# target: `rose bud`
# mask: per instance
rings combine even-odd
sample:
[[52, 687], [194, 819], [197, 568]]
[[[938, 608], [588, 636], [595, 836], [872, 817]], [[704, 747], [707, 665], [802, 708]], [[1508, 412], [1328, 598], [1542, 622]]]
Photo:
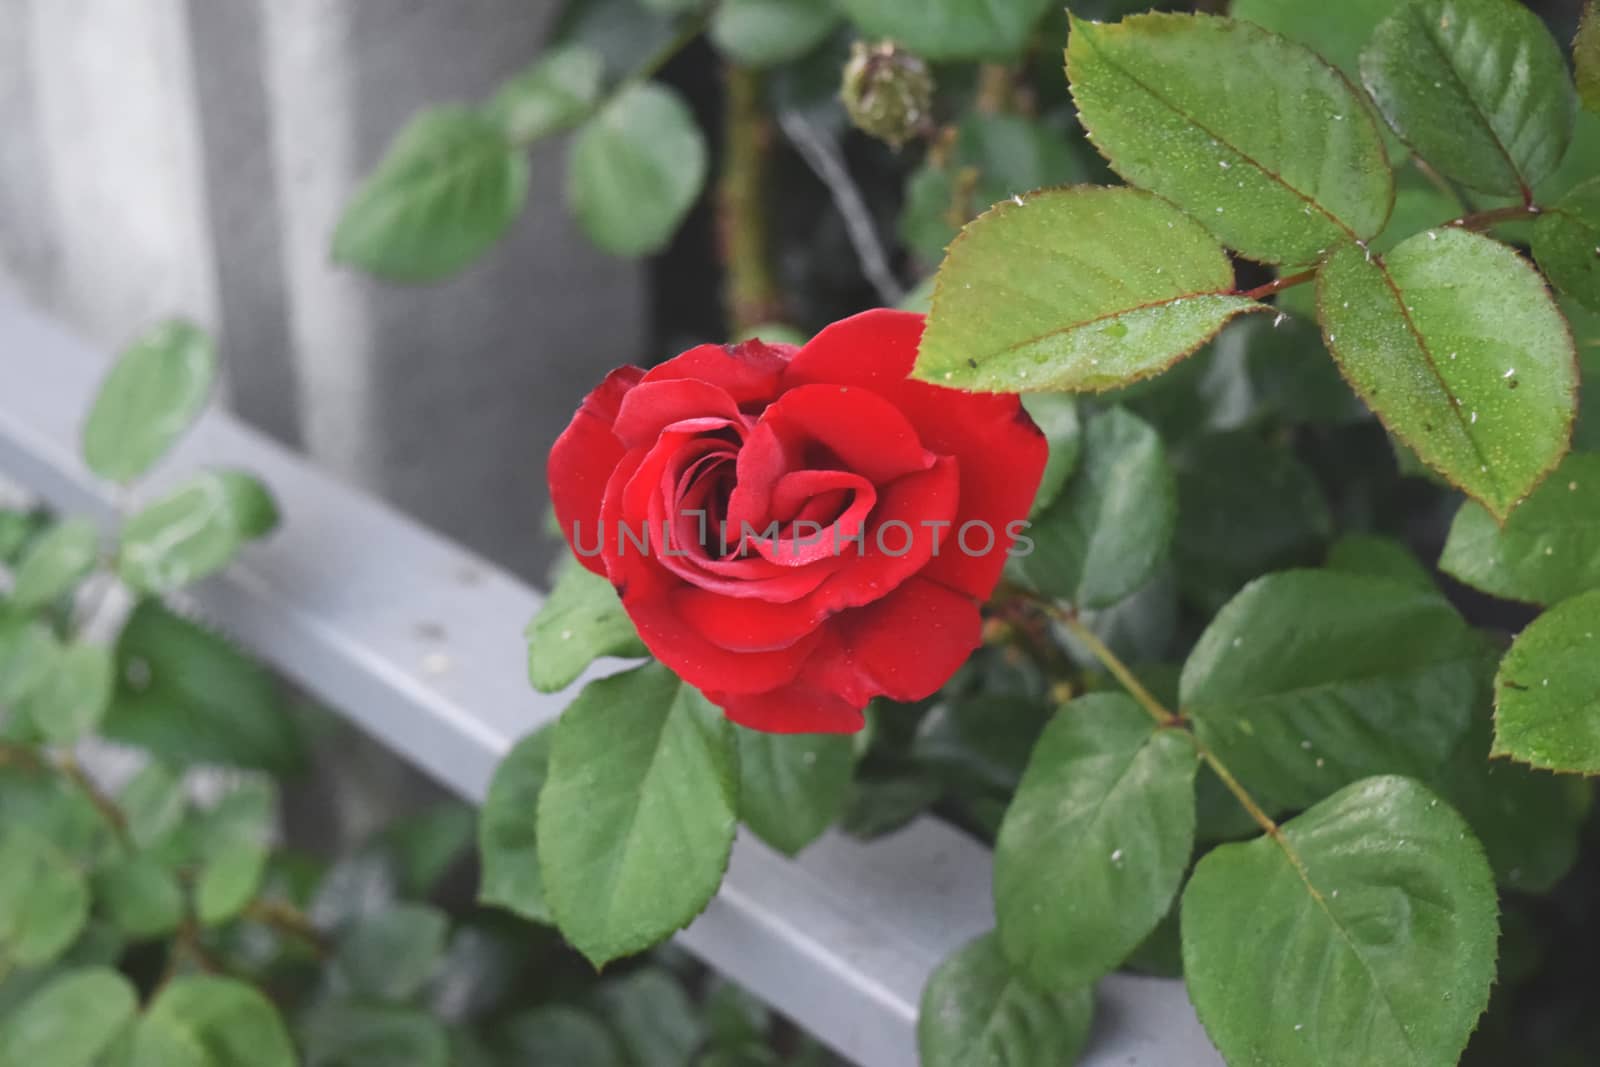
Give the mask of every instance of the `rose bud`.
[[647, 372], [631, 366], [616, 370], [589, 396], [550, 452], [548, 474], [557, 519], [583, 566], [610, 579], [645, 644], [659, 659], [743, 726], [774, 732], [853, 732], [863, 725], [862, 709], [877, 695], [911, 701], [934, 694], [981, 642], [980, 603], [992, 593], [1015, 535], [1021, 532], [1046, 462], [1048, 445], [1014, 395], [966, 393], [908, 380], [923, 328], [922, 315], [876, 309], [833, 324], [802, 347], [759, 342], [698, 346]]
[[856, 40], [842, 77], [840, 99], [853, 123], [858, 129], [897, 148], [929, 126], [934, 84], [926, 63], [919, 57], [888, 41], [872, 45]]

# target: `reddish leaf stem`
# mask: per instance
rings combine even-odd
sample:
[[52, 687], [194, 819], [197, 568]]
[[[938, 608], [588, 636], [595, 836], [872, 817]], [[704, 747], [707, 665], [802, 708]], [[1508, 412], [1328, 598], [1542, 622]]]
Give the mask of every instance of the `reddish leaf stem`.
[[1317, 272], [1314, 267], [1294, 274], [1278, 278], [1271, 282], [1247, 291], [1237, 294], [1253, 300], [1260, 300], [1288, 288], [1309, 282], [1315, 278]]

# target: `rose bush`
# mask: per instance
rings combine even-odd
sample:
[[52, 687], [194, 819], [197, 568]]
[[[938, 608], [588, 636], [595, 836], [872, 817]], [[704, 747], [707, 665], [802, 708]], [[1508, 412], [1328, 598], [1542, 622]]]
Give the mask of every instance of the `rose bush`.
[[863, 707], [875, 696], [914, 701], [936, 692], [980, 642], [979, 604], [991, 594], [1037, 490], [1049, 448], [1015, 395], [962, 393], [908, 380], [924, 326], [921, 314], [876, 309], [833, 324], [803, 347], [760, 342], [698, 346], [649, 371], [623, 366], [590, 395], [549, 455], [549, 480], [559, 524], [585, 567], [610, 579], [644, 642], [658, 658], [742, 725], [775, 732], [849, 732], [861, 728]]

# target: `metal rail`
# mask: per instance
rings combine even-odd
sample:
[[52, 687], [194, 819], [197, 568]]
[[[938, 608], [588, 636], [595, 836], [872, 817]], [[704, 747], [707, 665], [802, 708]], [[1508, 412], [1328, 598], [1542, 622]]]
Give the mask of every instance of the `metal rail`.
[[[284, 525], [224, 574], [197, 587], [193, 597], [203, 613], [270, 664], [462, 796], [481, 802], [496, 762], [519, 737], [554, 720], [570, 696], [535, 694], [526, 683], [522, 629], [541, 601], [537, 591], [362, 493], [350, 489], [226, 414], [213, 411], [188, 436], [153, 482], [205, 465], [235, 465], [264, 477], [280, 501]], [[929, 973], [950, 951], [993, 925], [989, 853], [980, 844], [934, 819], [921, 818], [902, 831], [867, 844], [833, 832], [792, 860], [741, 833], [723, 887], [704, 914], [678, 937], [683, 946], [760, 997], [842, 1054], [870, 1067], [906, 1067], [916, 1063], [914, 1030], [920, 991]], [[113, 495], [77, 459], [78, 426], [108, 358], [0, 291], [0, 470], [60, 509], [110, 520]], [[1178, 982], [1115, 975], [1101, 984], [1091, 1067], [1210, 1067], [1219, 1063]]]

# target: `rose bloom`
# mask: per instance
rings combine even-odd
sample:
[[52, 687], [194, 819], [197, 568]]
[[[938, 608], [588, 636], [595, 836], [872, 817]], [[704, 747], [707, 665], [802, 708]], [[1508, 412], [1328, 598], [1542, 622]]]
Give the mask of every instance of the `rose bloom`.
[[589, 395], [550, 453], [548, 475], [557, 518], [583, 566], [610, 579], [642, 639], [659, 660], [745, 726], [773, 732], [852, 732], [863, 726], [862, 710], [875, 695], [910, 701], [934, 694], [980, 642], [980, 603], [989, 597], [1035, 495], [1047, 457], [1047, 443], [1014, 394], [970, 394], [909, 380], [923, 326], [922, 315], [876, 309], [833, 324], [801, 348], [757, 341], [696, 347], [649, 371], [620, 367]]

